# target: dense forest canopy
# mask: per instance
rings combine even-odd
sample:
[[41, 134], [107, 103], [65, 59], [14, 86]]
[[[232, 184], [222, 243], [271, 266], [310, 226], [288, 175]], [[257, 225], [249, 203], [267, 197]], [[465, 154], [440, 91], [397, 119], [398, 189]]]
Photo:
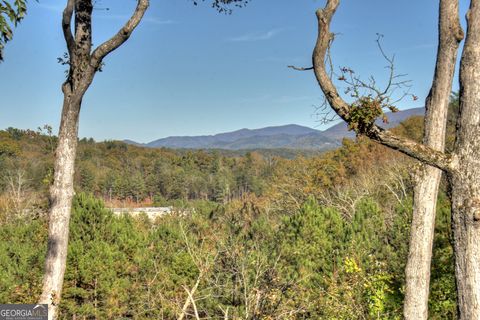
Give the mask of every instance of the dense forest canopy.
[[[185, 317], [222, 318], [228, 312], [229, 317], [275, 319], [400, 319], [402, 303], [412, 196], [412, 181], [408, 171], [414, 163], [398, 153], [364, 139], [345, 140], [340, 148], [318, 155], [289, 159], [253, 151], [240, 155], [222, 155], [218, 151], [151, 149], [137, 147], [116, 141], [96, 142], [92, 139], [80, 139], [75, 182], [76, 194], [63, 299], [60, 310], [61, 318], [83, 317], [110, 318], [133, 317], [143, 319], [158, 317], [174, 319], [183, 313]], [[4, 248], [0, 257], [2, 284], [0, 300], [8, 302], [28, 302], [31, 296], [39, 293], [44, 254], [37, 244], [46, 245], [46, 211], [56, 137], [50, 134], [47, 126], [36, 131], [9, 128], [1, 132], [0, 165], [6, 174], [1, 182], [0, 217]], [[450, 206], [443, 187], [438, 208], [430, 303], [432, 319], [455, 318], [455, 292], [449, 220]], [[114, 216], [105, 206], [170, 206], [196, 209], [185, 215], [169, 214], [154, 221], [144, 217]], [[418, 140], [422, 137], [423, 117], [412, 117], [393, 130], [397, 133]], [[195, 305], [188, 303], [188, 291], [194, 296]]]

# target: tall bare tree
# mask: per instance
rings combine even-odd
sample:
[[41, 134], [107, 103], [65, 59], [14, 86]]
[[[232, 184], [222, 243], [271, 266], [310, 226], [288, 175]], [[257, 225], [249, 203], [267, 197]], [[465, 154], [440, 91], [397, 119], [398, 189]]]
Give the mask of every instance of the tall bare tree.
[[[318, 36], [313, 54], [313, 69], [319, 85], [332, 109], [345, 121], [355, 128], [357, 132], [393, 149], [398, 150], [426, 164], [437, 168], [446, 173], [451, 189], [452, 211], [452, 226], [454, 237], [455, 266], [458, 300], [458, 310], [459, 320], [480, 319], [480, 138], [480, 107], [480, 28], [480, 0], [472, 0], [467, 17], [467, 35], [461, 60], [460, 75], [460, 111], [457, 124], [455, 146], [452, 153], [446, 153], [435, 147], [418, 143], [398, 136], [375, 125], [375, 119], [367, 116], [371, 110], [378, 107], [378, 102], [367, 97], [351, 104], [342, 99], [326, 70], [325, 58], [334, 36], [330, 31], [330, 24], [340, 0], [328, 0], [326, 6], [316, 12], [318, 23]], [[457, 16], [457, 6], [453, 4], [443, 7], [444, 13], [453, 17]], [[438, 86], [436, 90], [449, 90], [441, 95], [450, 94], [451, 87]], [[438, 63], [446, 64], [437, 68], [446, 68], [451, 58]], [[438, 107], [432, 103], [443, 103], [441, 98], [438, 102], [431, 101], [430, 110]], [[460, 35], [456, 22], [452, 33]]]
[[[413, 212], [410, 238], [408, 259], [405, 273], [406, 277], [406, 286], [404, 306], [404, 313], [405, 319], [418, 320], [426, 320], [428, 316], [428, 303], [432, 252], [435, 224], [436, 206], [439, 186], [442, 173], [439, 169], [422, 164], [415, 176]], [[436, 150], [443, 151], [445, 144], [445, 136], [449, 101], [459, 44], [463, 38], [463, 31], [460, 25], [458, 13], [458, 0], [440, 0], [439, 13], [438, 38], [439, 38], [435, 71], [431, 89], [425, 103], [426, 112], [424, 122], [424, 144]]]
[[[114, 36], [94, 49], [92, 45], [92, 15], [94, 0], [68, 0], [63, 12], [62, 27], [68, 51], [68, 61], [69, 69], [67, 78], [62, 87], [64, 97], [59, 134], [58, 143], [55, 156], [54, 172], [54, 180], [50, 190], [50, 202], [48, 244], [42, 293], [38, 303], [49, 304], [49, 319], [55, 319], [58, 314], [58, 306], [61, 296], [64, 275], [66, 267], [69, 227], [73, 194], [74, 194], [73, 182], [76, 153], [80, 110], [83, 97], [91, 84], [97, 71], [101, 69], [104, 58], [127, 41], [142, 19], [149, 5], [149, 0], [137, 0], [136, 8], [127, 22]], [[211, 6], [220, 12], [231, 13], [231, 6], [240, 7], [244, 6], [249, 0], [211, 0]], [[17, 3], [24, 3], [24, 0], [18, 0]], [[195, 5], [198, 1], [192, 0]]]
[[[101, 68], [103, 59], [127, 40], [138, 25], [149, 5], [149, 0], [137, 0], [137, 5], [131, 17], [121, 29], [111, 38], [92, 51], [92, 20], [93, 0], [69, 0], [63, 12], [62, 28], [68, 50], [69, 62], [69, 69], [67, 78], [62, 87], [64, 96], [59, 135], [55, 158], [54, 171], [54, 181], [50, 191], [51, 205], [49, 215], [48, 245], [42, 293], [39, 302], [49, 304], [49, 319], [55, 319], [57, 315], [58, 304], [60, 300], [66, 264], [69, 228], [72, 200], [74, 192], [73, 185], [74, 167], [76, 155], [79, 117], [83, 97], [92, 82], [97, 71]], [[72, 34], [72, 23], [74, 32]]]

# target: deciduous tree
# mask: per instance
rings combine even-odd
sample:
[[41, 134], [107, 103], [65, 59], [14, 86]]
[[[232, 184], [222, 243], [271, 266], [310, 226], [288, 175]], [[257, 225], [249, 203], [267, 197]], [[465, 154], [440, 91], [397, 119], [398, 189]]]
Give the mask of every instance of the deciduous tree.
[[[49, 215], [49, 224], [48, 245], [42, 294], [39, 301], [49, 305], [49, 319], [56, 318], [58, 305], [61, 295], [66, 263], [70, 215], [73, 193], [74, 167], [77, 147], [79, 118], [83, 96], [91, 85], [97, 71], [101, 69], [104, 57], [121, 46], [131, 35], [142, 19], [149, 5], [149, 0], [137, 0], [136, 8], [127, 22], [114, 36], [97, 47], [93, 49], [92, 40], [92, 13], [94, 4], [94, 0], [68, 0], [63, 12], [62, 27], [68, 51], [67, 61], [65, 61], [69, 66], [67, 78], [62, 87], [64, 98], [54, 168], [54, 180], [50, 191], [51, 205]], [[241, 6], [247, 2], [246, 0], [214, 0], [211, 5], [221, 12], [229, 12], [229, 5]]]
[[[340, 1], [336, 0], [328, 0], [326, 6], [316, 12], [318, 20], [318, 36], [313, 54], [313, 69], [319, 85], [329, 104], [339, 116], [357, 130], [357, 134], [364, 135], [393, 149], [398, 150], [426, 164], [444, 171], [447, 175], [451, 189], [452, 211], [452, 226], [454, 237], [455, 265], [458, 299], [458, 309], [459, 319], [480, 319], [480, 313], [480, 141], [478, 137], [480, 132], [480, 69], [480, 1], [472, 0], [467, 17], [468, 30], [461, 60], [460, 75], [460, 105], [456, 133], [455, 149], [450, 153], [446, 153], [429, 144], [421, 144], [398, 136], [375, 125], [374, 119], [358, 116], [356, 104], [347, 103], [339, 94], [325, 68], [325, 58], [334, 36], [330, 31], [330, 23]], [[440, 8], [455, 21], [457, 6], [452, 2], [449, 6], [444, 2], [445, 7]], [[442, 91], [440, 96], [444, 97], [450, 93], [451, 87], [438, 86], [437, 90]], [[456, 21], [453, 28], [454, 41], [458, 41], [460, 33]], [[447, 60], [440, 62], [439, 68], [447, 68], [454, 56], [450, 56]], [[445, 105], [443, 97], [435, 105], [431, 104], [431, 110]], [[375, 106], [365, 102], [361, 107], [367, 109]]]
[[133, 31], [137, 27], [149, 5], [149, 0], [138, 0], [135, 10], [130, 18], [122, 28], [111, 38], [100, 45], [92, 51], [92, 20], [93, 0], [68, 0], [63, 13], [62, 25], [64, 37], [67, 45], [69, 59], [68, 63], [69, 67], [67, 78], [62, 87], [64, 97], [59, 135], [54, 168], [54, 180], [50, 190], [51, 204], [49, 215], [49, 224], [48, 245], [42, 294], [40, 298], [40, 303], [49, 303], [49, 319], [56, 319], [57, 309], [61, 295], [66, 263], [71, 205], [74, 192], [73, 185], [75, 157], [76, 157], [79, 117], [83, 97], [92, 82], [97, 71], [101, 68], [103, 60], [107, 55], [119, 47], [129, 38]]

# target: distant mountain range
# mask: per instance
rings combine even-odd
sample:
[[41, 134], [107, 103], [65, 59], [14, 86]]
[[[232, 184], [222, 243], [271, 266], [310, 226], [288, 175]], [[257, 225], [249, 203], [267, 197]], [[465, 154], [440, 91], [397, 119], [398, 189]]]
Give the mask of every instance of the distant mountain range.
[[[126, 143], [144, 147], [157, 148], [163, 147], [177, 149], [216, 149], [235, 150], [258, 149], [280, 149], [325, 150], [334, 148], [341, 144], [341, 140], [346, 137], [355, 137], [354, 132], [348, 130], [347, 125], [342, 122], [322, 131], [294, 124], [256, 129], [242, 129], [235, 131], [213, 135], [195, 136], [173, 136], [160, 139], [144, 144], [129, 140], [124, 140]], [[424, 108], [415, 108], [387, 114], [390, 123], [385, 124], [380, 121], [377, 124], [385, 128], [391, 128], [397, 125], [404, 120], [412, 116], [419, 115], [424, 115]]]

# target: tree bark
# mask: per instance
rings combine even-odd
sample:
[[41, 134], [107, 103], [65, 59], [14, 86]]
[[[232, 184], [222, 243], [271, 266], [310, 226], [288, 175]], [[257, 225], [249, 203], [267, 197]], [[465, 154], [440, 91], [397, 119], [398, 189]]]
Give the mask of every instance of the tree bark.
[[452, 226], [454, 239], [455, 266], [458, 301], [458, 312], [460, 320], [475, 319], [480, 319], [480, 138], [480, 4], [480, 0], [472, 0], [467, 15], [468, 26], [466, 39], [462, 55], [460, 70], [460, 102], [459, 117], [457, 123], [456, 141], [454, 151], [459, 155], [458, 169], [450, 174], [452, 193]]
[[81, 102], [77, 99], [72, 99], [65, 94], [60, 128], [59, 137], [54, 168], [54, 183], [50, 190], [50, 194], [51, 206], [49, 216], [48, 246], [42, 292], [39, 302], [40, 303], [49, 305], [49, 319], [55, 319], [57, 314], [57, 308], [61, 295], [66, 264], [70, 215], [72, 199], [74, 193], [73, 184], [74, 168], [77, 144], [77, 140], [79, 117]]
[[[149, 5], [149, 0], [137, 0], [137, 6], [131, 17], [119, 32], [92, 52], [92, 27], [91, 23], [93, 6], [92, 0], [68, 0], [63, 14], [62, 27], [69, 55], [69, 71], [67, 79], [62, 87], [64, 98], [58, 144], [56, 151], [54, 181], [50, 191], [51, 205], [49, 215], [49, 222], [48, 243], [42, 292], [39, 302], [48, 304], [49, 314], [49, 320], [58, 318], [58, 306], [61, 296], [68, 249], [69, 223], [74, 192], [73, 179], [77, 145], [79, 118], [83, 96], [93, 81], [95, 73], [100, 69], [104, 57], [117, 48], [127, 40], [138, 25]], [[75, 34], [72, 34], [71, 19], [75, 14], [74, 25]]]
[[[404, 306], [404, 319], [409, 320], [426, 320], [428, 316], [428, 303], [432, 252], [435, 222], [437, 196], [442, 172], [436, 168], [422, 164], [415, 177], [413, 212], [409, 248], [409, 254], [405, 272], [406, 276], [406, 286]], [[439, 8], [439, 40], [434, 78], [432, 82], [432, 87], [425, 103], [426, 112], [424, 123], [424, 144], [436, 150], [443, 151], [445, 143], [445, 135], [449, 100], [459, 44], [463, 37], [463, 31], [459, 23], [458, 10], [458, 0], [441, 0]]]

